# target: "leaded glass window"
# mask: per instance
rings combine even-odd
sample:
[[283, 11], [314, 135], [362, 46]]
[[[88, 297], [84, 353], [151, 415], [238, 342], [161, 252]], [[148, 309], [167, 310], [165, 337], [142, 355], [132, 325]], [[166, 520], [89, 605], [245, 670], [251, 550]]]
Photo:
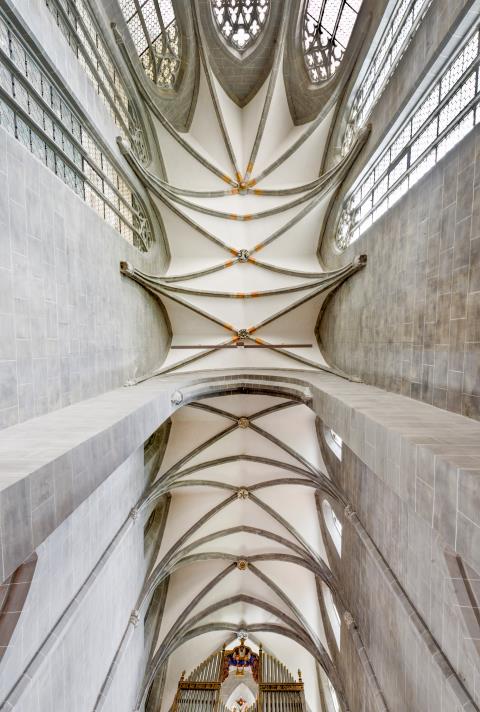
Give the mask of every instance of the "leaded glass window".
[[363, 0], [306, 0], [303, 21], [303, 47], [305, 63], [311, 82], [315, 84], [328, 80], [336, 71], [342, 60], [353, 30], [358, 13]]
[[397, 0], [394, 10], [378, 44], [378, 48], [368, 66], [364, 78], [355, 94], [346, 129], [342, 149], [342, 155], [346, 154], [351, 146], [357, 132], [366, 122], [373, 108], [394, 71], [402, 55], [418, 28], [432, 0]]
[[379, 158], [362, 173], [347, 197], [339, 221], [337, 231], [337, 243], [340, 248], [344, 248], [354, 241], [389, 209], [480, 121], [480, 38], [478, 28], [466, 40], [460, 52], [450, 61], [401, 126]]
[[229, 45], [239, 52], [243, 52], [254, 43], [265, 25], [270, 7], [270, 0], [211, 0], [213, 15], [215, 19], [218, 29]]
[[138, 55], [147, 75], [157, 85], [164, 88], [173, 88], [177, 77], [180, 64], [180, 38], [174, 10], [171, 0], [120, 0], [120, 6], [128, 27]]
[[52, 14], [60, 30], [74, 53], [116, 124], [123, 138], [129, 141], [136, 155], [142, 163], [148, 163], [149, 153], [142, 125], [137, 110], [120, 73], [111, 56], [86, 0], [45, 0], [46, 5]]
[[47, 167], [130, 243], [142, 251], [147, 251], [153, 239], [151, 224], [140, 201], [125, 178], [113, 164], [92, 132], [77, 115], [69, 99], [60, 92], [54, 80], [43, 70], [5, 19], [0, 16], [0, 85], [2, 92], [0, 99], [0, 125]]

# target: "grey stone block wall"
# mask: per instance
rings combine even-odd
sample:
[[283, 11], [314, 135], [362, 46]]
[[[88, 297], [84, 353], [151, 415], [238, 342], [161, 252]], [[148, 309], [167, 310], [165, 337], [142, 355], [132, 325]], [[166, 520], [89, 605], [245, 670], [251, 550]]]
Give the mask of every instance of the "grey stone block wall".
[[[0, 679], [0, 705], [62, 614], [87, 580], [87, 592], [44, 660], [40, 654], [35, 676], [25, 687], [14, 708], [19, 712], [84, 712], [92, 709], [124, 629], [125, 622], [134, 608], [146, 571], [142, 517], [135, 521], [94, 580], [88, 578], [100, 558], [123, 523], [145, 487], [147, 479], [143, 464], [143, 447], [132, 455], [37, 548], [38, 564], [26, 604], [2, 663]], [[138, 628], [138, 643], [130, 646], [128, 654], [129, 675], [117, 677], [114, 688], [120, 696], [121, 704], [106, 708], [121, 712], [133, 709], [133, 696], [136, 690], [130, 675], [139, 676], [138, 668], [143, 662], [143, 633], [141, 624]]]
[[156, 301], [138, 286], [120, 276], [119, 261], [127, 259], [143, 265], [146, 270], [162, 261], [160, 245], [152, 255], [142, 255], [125, 240], [24, 148], [0, 127], [0, 331], [0, 429], [120, 386], [135, 374], [140, 375], [158, 366], [164, 359], [169, 338], [167, 325]]
[[459, 145], [345, 252], [329, 259], [329, 268], [345, 264], [356, 254], [368, 254], [368, 266], [342, 285], [329, 302], [319, 327], [319, 335], [328, 361], [349, 373], [357, 375], [367, 382], [476, 419], [480, 417], [480, 131], [478, 126]]
[[[452, 579], [445, 560], [445, 540], [383, 481], [348, 449], [344, 446], [342, 463], [338, 466], [336, 478], [345, 490], [357, 514], [440, 647], [476, 703], [480, 703], [480, 657], [460, 614], [460, 605], [467, 605], [467, 601], [456, 595], [455, 589], [460, 592], [458, 580]], [[456, 712], [457, 704], [432, 662], [432, 657], [424, 653], [413, 631], [412, 624], [348, 522], [344, 520], [341, 558], [331, 556], [331, 563], [340, 581], [346, 604], [354, 615], [390, 712], [403, 712], [407, 710]], [[336, 656], [348, 689], [348, 697], [352, 709], [367, 710], [363, 699], [365, 684], [362, 671], [351, 647], [348, 632], [343, 629], [341, 642], [342, 654]]]

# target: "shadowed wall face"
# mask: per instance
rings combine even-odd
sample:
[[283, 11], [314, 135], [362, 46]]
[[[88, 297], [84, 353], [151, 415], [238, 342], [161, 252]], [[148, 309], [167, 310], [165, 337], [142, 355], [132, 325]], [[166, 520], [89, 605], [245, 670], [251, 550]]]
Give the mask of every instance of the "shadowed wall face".
[[[478, 607], [478, 573], [466, 564], [461, 557], [455, 557], [440, 534], [418, 515], [418, 510], [429, 507], [428, 486], [416, 488], [416, 500], [403, 501], [392, 489], [388, 481], [383, 480], [347, 447], [343, 446], [341, 463], [328, 456], [328, 448], [323, 440], [322, 450], [329, 472], [345, 492], [353, 508], [408, 598], [423, 619], [446, 657], [475, 700], [480, 672], [480, 659], [477, 643], [480, 631], [477, 615]], [[438, 710], [459, 711], [458, 704], [433, 662], [433, 656], [427, 652], [415, 632], [401, 600], [377, 567], [347, 518], [341, 515], [343, 520], [341, 558], [336, 554], [331, 540], [327, 535], [329, 563], [340, 584], [346, 606], [355, 613], [356, 624], [364, 633], [363, 639], [390, 712]], [[330, 650], [346, 682], [348, 699], [352, 710], [368, 711], [375, 708], [350, 637], [343, 625], [340, 654], [329, 636]], [[457, 493], [445, 491], [439, 495], [437, 506], [439, 510], [451, 507]]]
[[478, 127], [450, 153], [411, 191], [341, 255], [333, 258], [329, 268], [349, 262], [355, 254], [368, 253], [368, 268], [346, 283], [334, 294], [323, 315], [318, 333], [328, 361], [347, 372], [358, 375], [368, 383], [480, 420], [480, 131]]

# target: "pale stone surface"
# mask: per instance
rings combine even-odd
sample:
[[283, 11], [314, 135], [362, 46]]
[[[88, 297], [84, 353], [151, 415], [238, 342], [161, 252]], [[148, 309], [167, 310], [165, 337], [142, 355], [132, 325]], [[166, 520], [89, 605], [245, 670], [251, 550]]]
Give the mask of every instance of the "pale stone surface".
[[[54, 640], [46, 659], [41, 654], [36, 662], [33, 680], [12, 693], [19, 695], [15, 709], [25, 711], [65, 712], [69, 710], [80, 712], [93, 708], [99, 690], [123, 631], [124, 622], [134, 607], [146, 570], [146, 564], [143, 554], [143, 523], [141, 518], [130, 528], [93, 581], [89, 576], [142, 492], [146, 483], [143, 462], [143, 447], [135, 452], [85, 501], [37, 548], [38, 562], [33, 582], [23, 611], [2, 663], [2, 674], [0, 678], [0, 699], [4, 700], [20, 677], [26, 665], [35, 660], [36, 651], [85, 583], [87, 590], [83, 592], [80, 604], [68, 612], [69, 623]], [[133, 690], [131, 677], [119, 676], [116, 690], [123, 702], [117, 709], [127, 710], [125, 692]], [[142, 660], [142, 651], [133, 645], [127, 659], [132, 668], [129, 675], [138, 675], [138, 666]]]
[[0, 427], [7, 427], [119, 386], [129, 378], [153, 369], [163, 361], [168, 334], [162, 312], [146, 292], [120, 275], [119, 262], [127, 256], [147, 266], [163, 260], [160, 245], [156, 245], [155, 254], [143, 256], [81, 201], [72, 191], [0, 127], [0, 180], [7, 186], [2, 197], [7, 210], [1, 213], [4, 224], [0, 237], [5, 243], [0, 251], [0, 328], [2, 332], [0, 351]]

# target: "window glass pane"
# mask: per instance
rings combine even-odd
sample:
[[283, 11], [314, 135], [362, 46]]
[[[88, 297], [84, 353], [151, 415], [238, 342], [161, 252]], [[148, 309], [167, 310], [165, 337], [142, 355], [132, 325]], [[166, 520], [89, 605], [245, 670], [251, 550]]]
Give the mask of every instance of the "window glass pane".
[[[357, 238], [390, 207], [394, 204], [414, 185], [457, 143], [472, 129], [475, 123], [475, 111], [479, 116], [480, 88], [477, 69], [472, 66], [479, 58], [479, 29], [465, 41], [464, 46], [447, 65], [427, 94], [426, 98], [421, 99], [403, 123], [380, 158], [376, 162], [373, 167], [369, 166], [356, 184], [351, 195], [346, 200], [337, 226], [337, 244], [341, 249]], [[385, 182], [385, 171], [388, 175], [388, 188]]]
[[[7, 44], [10, 60], [20, 59], [19, 70], [10, 86], [10, 93], [15, 103], [15, 108], [4, 111], [2, 104], [0, 120], [2, 125], [71, 189], [117, 230], [122, 233], [122, 225], [126, 224], [130, 229], [134, 228], [134, 220], [138, 220], [131, 207], [134, 200], [132, 189], [128, 187], [127, 198], [116, 189], [121, 181], [126, 184], [111, 161], [107, 160], [96, 138], [81, 122], [80, 118], [76, 116], [66, 97], [62, 95], [46, 71], [35, 64], [9, 25], [0, 18], [0, 27], [9, 40]], [[147, 250], [152, 238], [150, 224], [138, 200], [139, 211], [142, 218], [143, 231], [135, 230], [131, 243], [143, 250]], [[6, 68], [4, 61], [0, 59], [0, 76], [4, 76]], [[41, 95], [47, 103], [40, 104]]]
[[[364, 79], [357, 90], [353, 101], [348, 120], [341, 153], [345, 155], [351, 146], [357, 132], [366, 122], [373, 107], [383, 91], [397, 64], [405, 48], [412, 38], [424, 16], [432, 0], [414, 0], [413, 7], [411, 0], [397, 0], [396, 5], [378, 43], [378, 47], [366, 70]], [[353, 8], [355, 3], [349, 3]], [[428, 117], [424, 116], [423, 121]]]
[[238, 51], [242, 52], [252, 45], [260, 34], [266, 22], [270, 6], [270, 0], [211, 0], [211, 5], [214, 18], [220, 33], [231, 47]]
[[303, 48], [305, 62], [310, 79], [312, 83], [319, 83], [331, 77], [339, 66], [350, 39], [362, 1], [346, 2], [346, 0], [307, 0], [303, 20]]
[[140, 9], [130, 0], [120, 0], [120, 6], [125, 19], [137, 53], [148, 77], [155, 83], [164, 88], [174, 88], [180, 64], [180, 55], [179, 36], [174, 9], [171, 0], [146, 0], [139, 4]]
[[[52, 14], [59, 29], [63, 34], [96, 91], [119, 130], [122, 137], [128, 139], [138, 159], [143, 163], [147, 162], [149, 154], [143, 130], [134, 103], [129, 99], [127, 90], [119, 73], [116, 69], [106, 45], [87, 4], [84, 0], [45, 0], [46, 5]], [[131, 10], [130, 16], [134, 14], [135, 5], [133, 0], [124, 0], [125, 11]], [[29, 71], [29, 81], [36, 86], [39, 80], [35, 78], [35, 70], [32, 66]], [[42, 89], [35, 87], [46, 98], [46, 88], [42, 85]], [[64, 18], [65, 13], [68, 17], [68, 25]], [[74, 126], [76, 137], [78, 126]]]

